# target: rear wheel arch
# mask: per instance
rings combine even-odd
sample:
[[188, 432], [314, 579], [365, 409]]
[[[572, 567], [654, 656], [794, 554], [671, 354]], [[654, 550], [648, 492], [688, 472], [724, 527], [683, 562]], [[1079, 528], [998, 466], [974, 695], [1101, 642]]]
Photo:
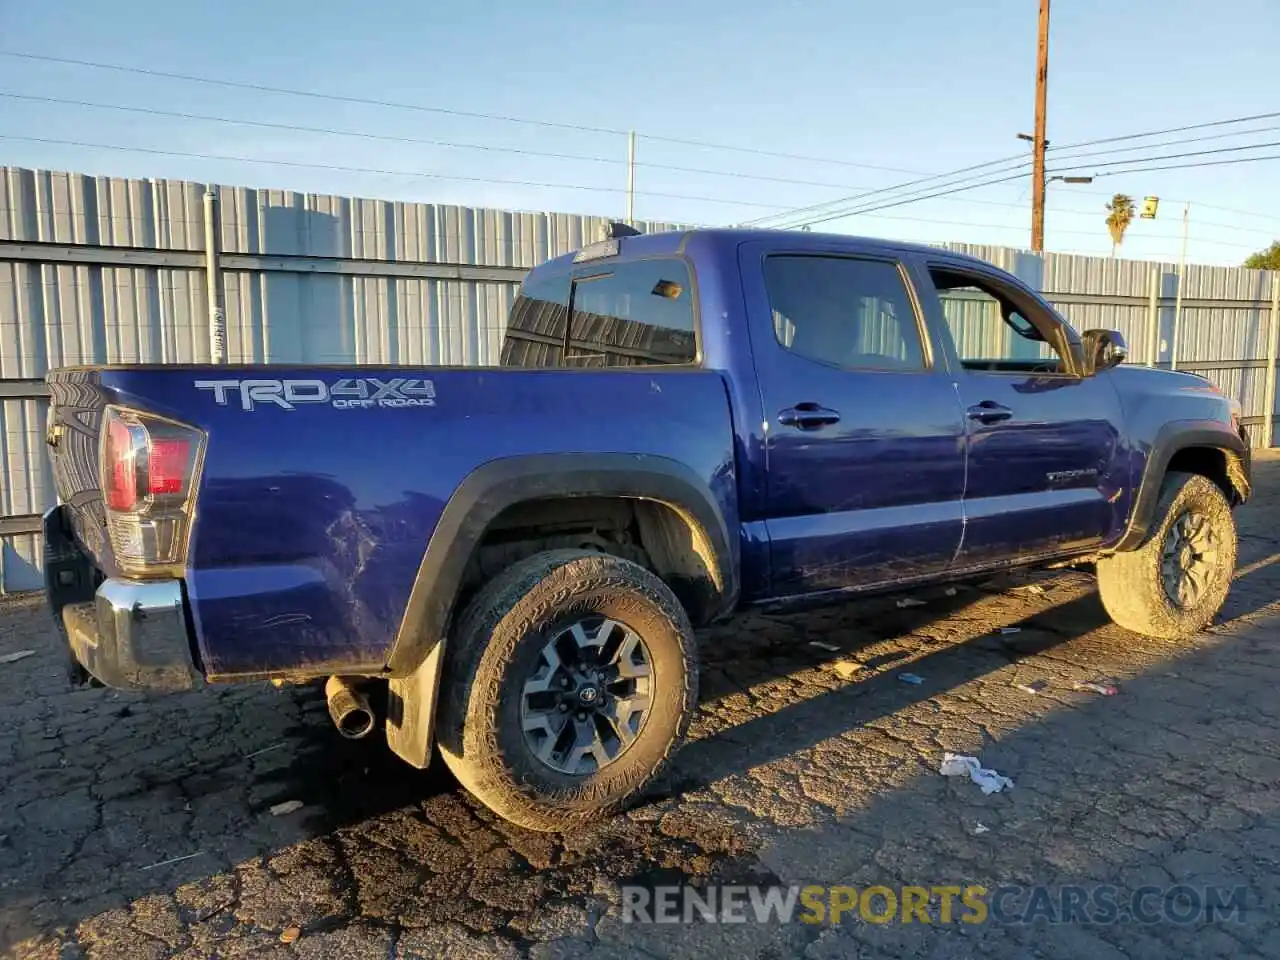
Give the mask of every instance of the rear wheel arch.
[[454, 608], [459, 610], [484, 584], [510, 566], [542, 551], [576, 549], [613, 555], [639, 564], [657, 575], [674, 591], [692, 622], [705, 625], [721, 612], [725, 585], [715, 544], [701, 521], [683, 504], [631, 494], [567, 495], [522, 500], [504, 509], [489, 525], [470, 555]]
[[668, 458], [648, 455], [570, 454], [506, 458], [484, 464], [466, 477], [445, 507], [421, 562], [398, 634], [387, 661], [391, 676], [403, 676], [415, 670], [438, 641], [445, 636], [458, 607], [468, 570], [496, 521], [527, 505], [581, 501], [627, 503], [634, 509], [642, 541], [655, 569], [692, 608], [691, 619], [701, 623], [731, 610], [738, 598], [738, 546], [714, 493], [691, 468]]
[[585, 455], [524, 456], [493, 461], [474, 470], [458, 487], [441, 516], [421, 562], [401, 625], [387, 662], [389, 676], [387, 734], [391, 749], [413, 766], [424, 768], [430, 760], [447, 636], [463, 598], [464, 578], [488, 532], [504, 512], [532, 503], [588, 500], [631, 503], [652, 565], [672, 578], [672, 589], [682, 601], [699, 608], [691, 619], [705, 621], [732, 610], [738, 600], [738, 544], [712, 490], [689, 467], [668, 458], [644, 455]]

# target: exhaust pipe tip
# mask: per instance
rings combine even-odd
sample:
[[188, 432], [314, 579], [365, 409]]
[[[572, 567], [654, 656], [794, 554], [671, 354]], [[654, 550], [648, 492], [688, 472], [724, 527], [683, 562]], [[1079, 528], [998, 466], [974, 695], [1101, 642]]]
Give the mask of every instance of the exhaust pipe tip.
[[366, 697], [352, 683], [350, 678], [335, 675], [328, 679], [325, 686], [325, 695], [330, 716], [338, 731], [344, 737], [350, 739], [361, 739], [373, 731], [376, 719]]

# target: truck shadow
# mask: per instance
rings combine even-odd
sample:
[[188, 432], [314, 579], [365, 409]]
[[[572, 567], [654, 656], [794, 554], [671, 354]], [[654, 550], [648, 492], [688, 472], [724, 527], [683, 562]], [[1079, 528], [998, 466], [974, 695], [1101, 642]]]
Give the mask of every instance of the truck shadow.
[[[109, 930], [166, 904], [192, 944], [272, 942], [295, 922], [309, 939], [354, 927], [363, 937], [450, 922], [526, 950], [547, 911], [577, 909], [602, 938], [631, 937], [631, 944], [664, 956], [674, 943], [715, 956], [726, 932], [710, 924], [622, 928], [597, 913], [617, 885], [744, 883], [1061, 884], [1243, 883], [1256, 910], [1276, 848], [1276, 797], [1267, 784], [1275, 763], [1261, 707], [1277, 671], [1269, 622], [1193, 645], [1144, 651], [1147, 663], [1114, 698], [1067, 693], [1061, 681], [1044, 697], [1016, 694], [1039, 715], [1022, 715], [999, 695], [1009, 689], [1006, 668], [1037, 654], [1068, 672], [1116, 668], [1115, 636], [1089, 593], [1021, 619], [1018, 635], [983, 634], [914, 656], [909, 669], [926, 679], [919, 687], [901, 683], [893, 667], [866, 680], [823, 687], [826, 668], [783, 655], [708, 662], [711, 672], [738, 669], [733, 685], [713, 680], [698, 739], [678, 755], [666, 785], [636, 810], [576, 839], [532, 834], [499, 821], [462, 792], [439, 766], [418, 774], [382, 750], [340, 740], [326, 725], [319, 691], [299, 690], [275, 699], [274, 709], [297, 707], [280, 749], [258, 736], [247, 756], [211, 758], [199, 770], [152, 763], [137, 793], [99, 805], [100, 824], [36, 885], [0, 887], [0, 950], [32, 937], [53, 947], [75, 937], [112, 951]], [[758, 932], [777, 956], [795, 952], [817, 938], [866, 938], [887, 953], [928, 955], [953, 929], [857, 924], [857, 930], [789, 925]], [[975, 754], [1017, 782], [1013, 793], [983, 797], [974, 784], [937, 777], [930, 746], [909, 740], [931, 721], [946, 748]], [[717, 704], [747, 688], [764, 701], [784, 682], [794, 697], [771, 713], [717, 724]], [[993, 924], [966, 931], [966, 948], [1029, 950], [1031, 928]], [[130, 808], [151, 820], [144, 860], [200, 850], [200, 857], [152, 869], [124, 844]], [[945, 734], [955, 714], [925, 712], [959, 686], [969, 690], [969, 734]], [[218, 722], [267, 726], [268, 703], [223, 700]], [[185, 803], [194, 808], [171, 850], [159, 850], [155, 831]], [[268, 807], [289, 798], [306, 803], [296, 815], [272, 817]], [[5, 850], [38, 844], [38, 832], [8, 835]], [[1040, 930], [1038, 944], [1067, 936], [1061, 929]], [[110, 764], [131, 764], [128, 753], [103, 758]], [[1006, 725], [989, 737], [983, 723]]]
[[[1096, 597], [1079, 575], [1004, 577], [901, 608], [893, 597], [796, 615], [752, 614], [702, 635], [701, 708], [691, 741], [644, 804], [582, 839], [532, 834], [497, 819], [459, 788], [440, 763], [414, 772], [376, 741], [345, 742], [332, 730], [319, 688], [233, 688], [153, 701], [88, 690], [0, 709], [18, 731], [0, 798], [0, 953], [19, 943], [95, 942], [112, 955], [104, 929], [127, 926], [142, 901], [170, 912], [198, 954], [225, 935], [260, 937], [264, 950], [294, 922], [311, 938], [374, 916], [385, 933], [447, 921], [528, 947], [539, 918], [554, 906], [597, 917], [602, 891], [624, 882], [843, 882], [875, 870], [909, 883], [1114, 876], [1174, 853], [1173, 826], [1149, 842], [1123, 810], [1174, 823], [1166, 808], [1181, 804], [1194, 836], [1204, 795], [1214, 770], [1231, 767], [1236, 792], [1249, 793], [1265, 730], [1252, 719], [1266, 673], [1225, 686], [1240, 675], [1223, 669], [1235, 648], [1251, 663], [1263, 663], [1269, 622], [1181, 648], [1133, 639], [1136, 671], [1117, 698], [1013, 693], [1040, 714], [1009, 703], [1008, 669], [1031, 661], [1080, 676], [1129, 665]], [[1244, 618], [1275, 598], [1279, 557], [1269, 537], [1242, 540], [1241, 575], [1224, 614]], [[1014, 795], [983, 798], [974, 786], [938, 778], [923, 756], [942, 747], [975, 754], [1018, 782]], [[864, 764], [860, 737], [882, 738], [890, 727], [936, 725], [933, 749], [877, 740]], [[994, 830], [999, 842], [956, 834], [958, 818], [972, 816]], [[1123, 783], [1162, 783], [1172, 799], [1153, 801]], [[50, 762], [35, 752], [42, 729], [62, 738]], [[1273, 801], [1238, 830], [1264, 829], [1275, 815]], [[1082, 828], [1094, 809], [1108, 811], [1103, 832]], [[1177, 780], [1179, 750], [1197, 769]], [[289, 885], [305, 872], [311, 886], [303, 897]], [[291, 800], [302, 808], [276, 816], [271, 808]], [[923, 678], [918, 686], [901, 681], [903, 671]], [[958, 738], [944, 732], [958, 723], [969, 732]], [[1205, 694], [1206, 675], [1223, 689]]]

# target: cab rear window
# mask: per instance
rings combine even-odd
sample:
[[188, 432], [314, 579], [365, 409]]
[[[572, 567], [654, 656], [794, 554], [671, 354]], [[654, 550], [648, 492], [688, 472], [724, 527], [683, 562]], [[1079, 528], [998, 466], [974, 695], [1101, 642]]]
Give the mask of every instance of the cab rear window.
[[659, 258], [609, 264], [596, 264], [558, 273], [537, 272], [526, 281], [512, 310], [502, 349], [502, 365], [518, 367], [606, 367], [692, 364], [696, 360], [697, 350], [691, 281], [685, 261], [674, 258]]

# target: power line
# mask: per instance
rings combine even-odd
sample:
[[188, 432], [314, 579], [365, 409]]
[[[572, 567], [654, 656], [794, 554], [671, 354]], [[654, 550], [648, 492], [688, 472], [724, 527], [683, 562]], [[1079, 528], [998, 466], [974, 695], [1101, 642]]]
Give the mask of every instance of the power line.
[[[0, 134], [0, 139], [5, 140], [127, 152], [192, 159], [248, 163], [295, 168], [300, 168], [438, 180], [574, 190], [616, 194], [625, 192], [623, 187], [615, 187], [432, 173], [407, 170], [397, 170], [220, 154], [203, 153], [37, 137]], [[778, 208], [782, 205], [732, 198], [711, 197], [650, 191], [635, 191], [641, 195], [661, 198], [753, 207]]]
[[[164, 79], [172, 79], [254, 91], [378, 106], [439, 114], [601, 134], [625, 136], [627, 131], [606, 127], [486, 113], [434, 106], [273, 86], [251, 82], [205, 77], [188, 74], [71, 58], [12, 51], [0, 50], [0, 56], [121, 72]], [[189, 153], [105, 144], [96, 144], [40, 138], [6, 136], [5, 139], [56, 144], [194, 158], [336, 170], [398, 176], [424, 177], [433, 179], [478, 182], [616, 193], [621, 191], [615, 188], [506, 179], [426, 174], [414, 171], [386, 171], [373, 168], [349, 167], [247, 157]], [[106, 104], [95, 104], [82, 101], [60, 101], [56, 98], [42, 98], [20, 95], [9, 95], [28, 99], [70, 103], [90, 107], [131, 110], [158, 115], [286, 129], [339, 135], [358, 136], [426, 145], [507, 152], [525, 155], [545, 156], [549, 158], [614, 164], [626, 162], [619, 159], [555, 153], [479, 144], [454, 143], [326, 128], [310, 128], [300, 125], [293, 125], [188, 114], [181, 114], [143, 108], [135, 108]], [[717, 198], [642, 191], [646, 195], [650, 196], [779, 209], [787, 212], [779, 215], [789, 219], [796, 215], [906, 189], [910, 187], [954, 177], [1021, 159], [1019, 166], [1025, 166], [1028, 161], [1019, 157], [1007, 157], [973, 165], [944, 173], [928, 175], [918, 179], [884, 187], [806, 207], [790, 210], [783, 205], [762, 203], [728, 198]], [[886, 171], [914, 172], [891, 167], [879, 166], [851, 161], [789, 153], [697, 140], [646, 134], [640, 134], [649, 140], [810, 162], [816, 162]], [[1154, 136], [1280, 117], [1280, 112], [1274, 112], [1192, 124], [1141, 133], [1083, 141], [1052, 148], [1055, 152], [1092, 145], [1148, 138]], [[769, 177], [732, 171], [719, 171], [665, 164], [643, 163], [639, 165], [653, 168], [799, 185], [851, 189], [848, 185], [832, 184], [815, 181], [801, 181], [791, 178]], [[944, 186], [956, 188], [905, 199], [895, 199], [892, 203], [870, 209], [883, 209], [919, 200], [924, 200], [1008, 182], [1018, 178], [1019, 175], [963, 185], [953, 182]], [[1099, 164], [1095, 166], [1125, 166], [1129, 164], [1226, 152], [1280, 145], [1274, 142], [1219, 150], [1192, 152], [1156, 157], [1144, 157]], [[1131, 169], [1127, 171], [1109, 171], [1098, 176], [1126, 172], [1139, 172], [1221, 165], [1225, 163], [1270, 159], [1275, 157], [1264, 156], [1253, 158], [1239, 158], [1235, 160]], [[1146, 144], [1145, 148], [1203, 139], [1214, 139], [1219, 137], [1204, 137], [1173, 141], [1166, 144]], [[988, 171], [984, 174], [975, 174], [962, 179], [970, 180], [1005, 172], [1001, 170]], [[998, 201], [984, 201], [973, 198], [960, 198], [962, 202], [985, 203], [997, 206]], [[807, 222], [823, 222], [853, 213], [840, 213]], [[1109, 151], [1100, 151], [1096, 153], [1063, 158], [1064, 160], [1079, 159], [1084, 156], [1103, 155]], [[1256, 130], [1218, 136], [1245, 135], [1263, 130]], [[1113, 152], [1144, 148], [1140, 146], [1133, 148], [1122, 148]], [[768, 217], [749, 222], [762, 222]]]
[[[1065, 171], [1092, 169], [1162, 160], [1236, 152], [1280, 146], [1280, 141], [1258, 143], [1163, 155], [1147, 156], [1088, 164], [1080, 163], [1056, 168], [1049, 173], [1061, 173]], [[895, 188], [888, 187], [871, 191], [838, 201], [798, 209], [788, 214], [768, 215], [756, 219], [753, 224], [770, 220], [782, 220], [781, 227], [793, 223], [813, 223], [826, 222], [826, 218], [818, 221], [802, 215], [807, 212], [821, 210], [840, 203], [857, 201], [881, 193], [895, 192]], [[1009, 177], [981, 183], [968, 183], [980, 177], [969, 175], [938, 186], [959, 188], [940, 193], [925, 193], [919, 196], [889, 198], [895, 201], [892, 205], [898, 205], [896, 201], [912, 202], [943, 196], [966, 189], [974, 189], [1006, 182], [1017, 177]], [[1027, 168], [1030, 162], [1025, 159], [1011, 166], [985, 172], [984, 176], [1015, 172], [1021, 175]], [[1074, 161], [1084, 156], [1107, 155], [1136, 148], [1120, 148], [1116, 150], [1100, 151], [1075, 157], [1061, 158], [1065, 161]], [[993, 166], [1006, 161], [993, 161], [970, 169]], [[1142, 148], [1149, 149], [1165, 144], [1146, 144]], [[924, 188], [914, 192], [918, 194], [931, 188]], [[883, 209], [886, 207], [875, 207], [871, 209]], [[939, 179], [951, 175], [940, 175]]]
[[417, 111], [436, 114], [602, 134], [625, 136], [627, 131], [604, 127], [493, 114], [449, 108], [273, 86], [253, 82], [204, 77], [183, 73], [24, 52], [0, 50], [0, 56], [127, 73], [155, 78], [193, 82], [263, 93], [271, 93], [349, 103]]
[[1179, 153], [1132, 158], [1125, 160], [1119, 160], [1088, 164], [1078, 164], [1058, 169], [1063, 170], [1093, 169], [1100, 167], [1110, 167], [1136, 163], [1177, 159], [1199, 156], [1215, 155], [1280, 146], [1280, 140], [1268, 142]]
[[[1230, 224], [1204, 220], [1196, 217], [1194, 222], [1196, 226], [1206, 226], [1217, 227], [1234, 231], [1249, 232], [1274, 236], [1280, 233], [1277, 228], [1265, 229], [1255, 227], [1241, 226], [1237, 224]], [[1221, 209], [1202, 203], [1196, 203], [1199, 208]]]
[[[907, 215], [867, 213], [866, 218], [922, 223], [940, 226], [966, 227], [984, 229], [1024, 231], [1025, 227], [1021, 225], [986, 223], [969, 221], [945, 220], [929, 217], [915, 217]], [[1062, 234], [1100, 237], [1105, 235], [1101, 227], [1097, 230], [1088, 230], [1061, 228], [1053, 230], [1053, 234]], [[1198, 242], [1253, 248], [1253, 244], [1193, 237]], [[1138, 235], [1144, 239], [1180, 240], [1180, 235], [1160, 233], [1144, 233]], [[1202, 221], [1197, 221], [1197, 226], [1211, 225]], [[1100, 226], [1103, 221], [1099, 218]]]
[[[18, 51], [0, 50], [0, 56], [133, 74], [150, 77], [220, 86], [228, 88], [398, 109], [452, 116], [623, 137], [628, 136], [631, 131], [614, 128], [456, 109], [417, 103], [410, 103], [276, 86], [252, 82], [207, 77], [184, 73]], [[649, 140], [713, 149], [883, 171], [914, 173], [918, 171], [866, 164], [854, 161], [763, 150], [756, 148], [691, 139], [683, 139], [636, 131], [637, 135]]]
[[1226, 160], [1192, 162], [1194, 163], [1168, 165], [1120, 170], [1104, 171], [1095, 175], [1096, 177], [1111, 176], [1130, 173], [1147, 172], [1229, 165], [1258, 161], [1275, 160], [1280, 159], [1280, 153], [1262, 156], [1233, 158]]
[[1058, 149], [1071, 149], [1049, 147], [1050, 152], [1054, 154], [1054, 161], [1063, 161], [1095, 156], [1112, 155], [1119, 153], [1150, 149], [1187, 143], [1203, 142], [1244, 136], [1280, 130], [1280, 125], [1263, 127], [1187, 138], [1182, 138], [1130, 146], [1063, 156], [1058, 153]]
[[[834, 200], [790, 210], [781, 216], [789, 220], [808, 212], [817, 212], [823, 208], [854, 201], [867, 197], [896, 191], [932, 181], [954, 177], [972, 171], [1009, 162], [1017, 157], [1007, 157], [956, 169], [945, 173], [937, 174], [859, 193]], [[778, 217], [774, 216], [766, 216], [743, 222], [741, 226], [753, 226]], [[801, 218], [801, 222], [807, 222], [806, 218]], [[1024, 159], [1022, 164], [1029, 162]], [[990, 171], [994, 173], [1003, 171]]]
[[[0, 97], [35, 102], [126, 112], [167, 118], [247, 126], [277, 130], [349, 137], [389, 142], [503, 153], [554, 159], [626, 166], [626, 158], [559, 153], [521, 148], [403, 136], [342, 128], [316, 126], [166, 110], [130, 105], [97, 102], [5, 91], [0, 91]], [[636, 165], [656, 169], [838, 189], [864, 189], [850, 185], [744, 173], [639, 161]]]
[[[0, 97], [31, 102], [116, 111], [183, 120], [218, 123], [410, 144], [492, 152], [621, 166], [626, 164], [626, 159], [578, 154], [566, 154], [512, 147], [383, 134], [346, 128], [325, 127], [176, 111], [122, 104], [107, 103], [5, 91], [0, 91]], [[779, 177], [639, 161], [637, 165], [645, 168], [702, 174], [730, 178], [847, 190], [863, 190], [867, 188], [846, 184]], [[960, 198], [959, 202], [1019, 208], [1021, 204], [975, 198]]]
[[800, 218], [799, 223], [814, 225], [850, 216], [882, 210], [937, 197], [945, 196], [958, 192], [1004, 183], [1021, 178], [1025, 173], [1017, 174], [975, 184], [969, 184], [944, 190], [931, 194], [903, 199], [896, 199], [878, 206], [874, 206], [863, 209], [838, 211], [833, 213], [828, 213], [818, 218]]
[[[904, 198], [894, 198], [891, 202], [880, 205], [831, 213], [819, 219], [803, 218], [798, 222], [813, 224], [828, 222], [832, 220], [867, 213], [983, 187], [1007, 182], [1019, 178], [1022, 173], [977, 183], [954, 186], [949, 189], [919, 196]], [[1217, 161], [1202, 161], [1194, 163], [1135, 168], [1097, 172], [1096, 177], [1138, 172], [1151, 172], [1165, 170], [1225, 165], [1273, 159], [1280, 159], [1280, 155], [1266, 155], [1257, 157], [1241, 157]], [[1127, 161], [1116, 161], [1117, 164], [1136, 163], [1221, 152], [1225, 150], [1248, 149], [1266, 146], [1276, 146], [1280, 144], [1261, 144], [1243, 148], [1226, 148], [1222, 150], [1189, 152], [1185, 154], [1145, 158], [1133, 158]], [[1070, 166], [1047, 170], [1050, 175], [1064, 173], [1083, 168]], [[1107, 166], [1111, 164], [1097, 164], [1096, 166]]]
[[1152, 131], [1076, 142], [1062, 145], [1055, 149], [1066, 149], [1139, 139], [1173, 133], [1178, 133], [1198, 129], [1203, 129], [1233, 124], [1280, 117], [1280, 111], [1198, 123]]
[[[1191, 151], [1174, 154], [1136, 157], [1128, 159], [1089, 164], [1074, 164], [1056, 168], [1055, 172], [1111, 166], [1117, 166], [1154, 160], [1170, 159], [1241, 151], [1280, 146], [1280, 142], [1264, 142], [1200, 151]], [[1206, 137], [1193, 137], [1084, 153], [1066, 157], [1054, 156], [1057, 161], [1073, 161], [1090, 157], [1111, 155], [1138, 150], [1146, 150], [1178, 144], [1242, 136], [1279, 129], [1280, 127], [1268, 127], [1254, 130], [1238, 131], [1227, 134], [1219, 134]], [[977, 169], [1014, 161], [1012, 165], [996, 170], [988, 170], [980, 175], [965, 176], [940, 186], [959, 186], [965, 182], [997, 174], [1026, 170], [1031, 164], [1029, 159], [1007, 158], [1003, 161], [993, 161], [928, 179], [939, 179], [957, 175], [966, 170]], [[894, 192], [898, 188], [886, 187], [857, 196], [865, 197], [883, 193]], [[831, 206], [842, 201], [836, 201], [832, 203], [816, 205], [796, 211], [796, 213]], [[1209, 126], [1238, 121], [1216, 121], [1212, 123], [1192, 126]], [[778, 219], [772, 216], [761, 219]], [[903, 184], [899, 187], [905, 188], [908, 184]], [[1101, 194], [1099, 191], [1086, 191]], [[1051, 149], [1068, 149], [1064, 147]], [[919, 183], [927, 181], [913, 181]]]
[[25, 101], [110, 110], [177, 119], [213, 122], [289, 131], [344, 136], [399, 143], [517, 154], [555, 159], [624, 165], [625, 159], [576, 154], [567, 154], [463, 142], [455, 142], [377, 133], [338, 128], [313, 126], [163, 110], [139, 106], [96, 102], [4, 91], [0, 91], [0, 97]]
[[[0, 139], [61, 145], [186, 158], [252, 163], [275, 166], [307, 168], [390, 176], [402, 176], [440, 180], [478, 182], [546, 188], [569, 189], [610, 193], [622, 192], [620, 188], [560, 183], [449, 175], [309, 162], [190, 152], [77, 141], [0, 134]], [[876, 211], [900, 204], [892, 204], [870, 210], [834, 215], [826, 219], [865, 214], [871, 218], [928, 223], [939, 226], [958, 226], [985, 229], [1022, 229], [1014, 226], [966, 221], [940, 220], [935, 218], [880, 214]], [[751, 206], [769, 206], [754, 201], [656, 192], [641, 192], [646, 195], [663, 198]], [[1198, 242], [1250, 248], [1254, 245], [1196, 237]], [[1094, 231], [1056, 229], [1055, 234], [1095, 235]], [[1084, 215], [1085, 211], [1051, 210], [1051, 212]], [[1173, 240], [1177, 237], [1156, 234], [1148, 236]]]
[[1247, 216], [1271, 221], [1280, 223], [1280, 216], [1269, 214], [1263, 214], [1252, 211], [1245, 211], [1197, 201], [1199, 207], [1216, 210], [1243, 216]]
[[[885, 202], [873, 201], [877, 206], [867, 207], [868, 210], [883, 209], [909, 202], [943, 196], [978, 188], [1011, 182], [1029, 174], [1030, 161], [1024, 158], [1014, 165], [987, 171], [980, 174], [969, 174], [947, 182], [916, 188], [910, 196], [891, 196], [883, 198]], [[828, 222], [830, 210], [822, 210], [843, 203], [852, 203], [855, 207], [865, 203], [867, 198], [878, 193], [889, 192], [895, 188], [887, 188], [881, 191], [873, 191], [825, 204], [816, 205], [781, 215], [783, 221], [778, 225], [784, 227], [810, 223]], [[809, 211], [823, 214], [824, 219], [816, 220], [811, 216], [800, 215]], [[1006, 162], [1002, 161], [992, 161], [969, 169], [975, 169]], [[972, 181], [1001, 174], [1011, 175], [977, 182]]]
[[[822, 204], [817, 204], [795, 209], [790, 214], [757, 218], [746, 225], [784, 218], [788, 221], [799, 217], [798, 222], [826, 222], [804, 220], [803, 214], [817, 211], [843, 203], [850, 203], [874, 195], [894, 192], [934, 180], [953, 178], [965, 173], [1001, 165], [1013, 161], [1021, 161], [1016, 165], [1022, 169], [1031, 166], [1031, 159], [1020, 155], [978, 164], [937, 175], [886, 187]], [[1276, 112], [1197, 123], [1141, 133], [1076, 142], [1049, 148], [1054, 151], [1066, 150], [1105, 143], [1111, 143], [1208, 128], [1280, 117], [1280, 112]], [[1149, 149], [1162, 144], [1147, 144], [1134, 148], [1118, 148], [1113, 152], [1124, 152], [1128, 149]], [[978, 176], [990, 176], [1016, 169], [1011, 167], [1003, 170], [989, 170]], [[1078, 159], [1083, 154], [1076, 157], [1064, 157], [1063, 160]], [[1238, 135], [1247, 135], [1250, 131], [1241, 131]], [[1108, 151], [1100, 151], [1097, 155], [1104, 155]], [[931, 199], [932, 195], [918, 199]], [[1007, 181], [1001, 180], [992, 183], [1002, 183]]]
[[723, 150], [748, 154], [808, 162], [841, 165], [885, 172], [920, 174], [921, 171], [902, 168], [869, 164], [807, 155], [773, 151], [741, 146], [712, 143], [704, 141], [641, 133], [637, 133], [638, 137], [646, 140], [688, 146]]

